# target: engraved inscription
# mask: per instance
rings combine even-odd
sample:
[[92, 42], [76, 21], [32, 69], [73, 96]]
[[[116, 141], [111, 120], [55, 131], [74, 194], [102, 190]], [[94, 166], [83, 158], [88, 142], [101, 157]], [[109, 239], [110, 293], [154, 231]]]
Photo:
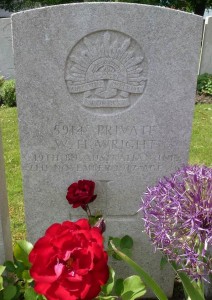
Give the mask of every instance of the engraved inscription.
[[68, 172], [84, 173], [115, 174], [143, 174], [154, 171], [159, 173], [166, 164], [175, 166], [180, 164], [181, 160], [176, 154], [166, 155], [160, 153], [160, 147], [161, 143], [158, 138], [159, 128], [155, 125], [133, 125], [115, 124], [111, 125], [107, 124], [84, 125], [64, 123], [62, 120], [50, 126], [54, 143], [53, 150], [48, 152], [42, 151], [34, 151], [30, 156], [24, 168], [33, 172], [57, 172], [61, 173]]
[[[67, 59], [65, 73], [65, 80], [70, 94], [78, 100], [82, 98], [81, 103], [85, 108], [95, 112], [116, 112], [127, 108], [136, 102], [143, 93], [147, 82], [147, 63], [140, 45], [131, 37], [123, 33], [110, 30], [102, 30], [88, 35], [81, 39], [72, 49]], [[80, 94], [81, 98], [77, 98]]]

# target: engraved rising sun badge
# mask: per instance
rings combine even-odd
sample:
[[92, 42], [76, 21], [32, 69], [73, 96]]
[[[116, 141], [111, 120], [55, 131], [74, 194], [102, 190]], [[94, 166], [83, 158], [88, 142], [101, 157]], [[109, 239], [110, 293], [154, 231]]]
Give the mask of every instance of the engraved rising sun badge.
[[147, 63], [140, 45], [134, 39], [123, 33], [110, 30], [104, 30], [89, 34], [81, 39], [71, 50], [66, 61], [65, 79], [70, 95], [75, 96], [80, 95], [79, 100], [85, 108], [94, 109], [101, 109], [101, 112], [112, 112], [122, 110], [130, 106], [138, 100], [139, 96], [143, 94], [147, 80]]

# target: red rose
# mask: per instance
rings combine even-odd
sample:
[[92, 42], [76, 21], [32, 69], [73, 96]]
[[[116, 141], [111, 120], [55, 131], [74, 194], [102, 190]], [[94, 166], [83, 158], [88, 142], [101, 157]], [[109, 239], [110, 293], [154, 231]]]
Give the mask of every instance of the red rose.
[[79, 180], [79, 181], [74, 183], [70, 185], [67, 192], [66, 199], [68, 200], [69, 204], [73, 205], [73, 208], [76, 208], [80, 206], [85, 207], [86, 205], [87, 204], [95, 200], [97, 196], [98, 195], [94, 195], [95, 184], [93, 181], [87, 180]]
[[48, 300], [92, 300], [99, 294], [102, 285], [107, 282], [109, 275], [109, 271], [107, 263], [108, 257], [103, 247], [103, 238], [98, 228], [91, 228], [87, 219], [81, 219], [76, 222], [66, 221], [61, 224], [54, 224], [48, 228], [44, 236], [37, 241], [29, 256], [29, 260], [32, 264], [30, 271], [31, 276], [35, 280], [35, 284], [34, 288], [37, 293], [45, 295]]

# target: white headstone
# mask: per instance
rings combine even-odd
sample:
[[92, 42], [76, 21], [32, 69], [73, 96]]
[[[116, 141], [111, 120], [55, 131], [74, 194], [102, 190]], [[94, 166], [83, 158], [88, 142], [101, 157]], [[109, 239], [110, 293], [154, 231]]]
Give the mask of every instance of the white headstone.
[[4, 76], [7, 80], [8, 79], [14, 78], [14, 62], [12, 44], [11, 20], [10, 18], [0, 18], [0, 76]]
[[[55, 6], [26, 11], [13, 15], [13, 32], [17, 86], [17, 95], [20, 131], [25, 204], [28, 238], [33, 241], [40, 237], [50, 224], [70, 218], [75, 219], [83, 214], [80, 209], [72, 210], [66, 199], [66, 189], [71, 183], [80, 179], [90, 179], [96, 182], [97, 200], [91, 204], [92, 212], [101, 210], [107, 221], [107, 235], [117, 236], [130, 235], [135, 239], [134, 258], [153, 276], [164, 289], [169, 297], [172, 293], [174, 277], [169, 268], [162, 272], [160, 268], [160, 255], [155, 253], [143, 230], [141, 216], [136, 213], [139, 208], [141, 194], [161, 177], [170, 173], [187, 161], [188, 157], [202, 28], [202, 18], [197, 16], [169, 9], [142, 5], [114, 3], [87, 3]], [[123, 275], [129, 272], [120, 267], [120, 271]]]
[[2, 142], [1, 129], [0, 131], [0, 264], [1, 264], [7, 259], [12, 259], [12, 244], [10, 230], [10, 225], [8, 208], [7, 195], [6, 189], [5, 174], [4, 164], [3, 151]]
[[3, 18], [10, 17], [11, 14], [12, 13], [3, 9], [0, 9], [0, 18]]
[[203, 35], [202, 48], [201, 54], [200, 67], [199, 73], [202, 74], [207, 73], [212, 74], [212, 16], [205, 18], [205, 22]]

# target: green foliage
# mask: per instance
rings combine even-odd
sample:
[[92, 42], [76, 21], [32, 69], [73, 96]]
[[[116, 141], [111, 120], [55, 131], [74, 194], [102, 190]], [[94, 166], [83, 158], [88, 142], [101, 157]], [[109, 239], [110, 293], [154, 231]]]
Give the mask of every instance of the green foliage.
[[[0, 76], [0, 90], [1, 92], [1, 88], [3, 85], [5, 80], [3, 76]], [[0, 92], [0, 107], [3, 103], [3, 100]]]
[[106, 295], [108, 295], [112, 292], [114, 285], [115, 275], [115, 271], [111, 268], [109, 269], [110, 271], [110, 275], [106, 285], [105, 284], [102, 288], [102, 292]]
[[132, 249], [133, 245], [133, 239], [128, 235], [124, 236], [122, 239], [121, 237], [120, 246], [122, 249]]
[[141, 280], [139, 276], [135, 275], [134, 275], [127, 278], [123, 281], [123, 289], [121, 293], [121, 299], [124, 300], [133, 300], [138, 298], [142, 296], [146, 293], [146, 289], [144, 284]]
[[7, 285], [9, 286], [6, 286], [2, 293], [3, 293], [3, 298], [4, 300], [19, 299], [15, 297], [18, 291], [19, 290], [15, 287], [17, 286], [11, 285]]
[[181, 268], [177, 266], [176, 263], [172, 262], [172, 266], [173, 268], [180, 278], [182, 282], [184, 289], [189, 297], [188, 299], [193, 300], [203, 300], [205, 299], [203, 294], [202, 293], [201, 289], [196, 282], [190, 279], [185, 272], [181, 272], [177, 270]]
[[25, 290], [24, 297], [25, 300], [34, 300], [38, 299], [39, 296], [38, 296], [32, 287], [29, 287], [29, 288]]
[[33, 280], [31, 277], [29, 272], [30, 264], [28, 260], [28, 256], [33, 247], [31, 243], [24, 241], [18, 241], [14, 249], [14, 261], [5, 261], [4, 266], [0, 266], [0, 300], [17, 300], [21, 299], [32, 300], [45, 300], [45, 298], [41, 295], [36, 294], [33, 287]]
[[199, 93], [203, 93], [209, 95], [211, 95], [212, 97], [212, 74], [205, 73], [203, 74], [202, 74], [198, 76], [197, 85], [197, 90]]
[[[111, 238], [109, 242], [114, 252], [124, 261], [138, 274], [146, 286], [152, 290], [152, 291], [159, 300], [168, 300], [168, 299], [163, 291], [158, 285], [146, 271], [140, 266], [135, 262], [119, 248], [114, 244], [114, 240], [112, 239]], [[132, 298], [127, 298], [130, 299]]]
[[24, 0], [20, 1], [14, 0], [0, 0], [0, 8], [2, 8], [8, 10], [12, 12], [28, 9], [35, 8], [42, 6], [47, 6], [63, 4], [70, 3], [83, 2], [85, 1], [80, 0], [76, 1], [72, 0]]
[[116, 295], [120, 296], [123, 290], [123, 283], [124, 279], [122, 278], [120, 278], [116, 280], [114, 284], [114, 290]]
[[2, 84], [0, 86], [0, 100], [2, 103], [3, 104], [8, 107], [12, 107], [16, 106], [16, 96], [15, 85], [15, 81], [13, 80], [4, 80]]
[[[111, 267], [110, 269], [110, 275], [107, 284], [103, 286], [100, 295], [95, 299], [104, 300], [114, 300], [118, 298], [124, 300], [133, 300], [139, 297], [142, 297], [146, 293], [146, 289], [144, 284], [140, 277], [136, 275], [131, 276], [125, 279], [120, 278], [116, 279], [115, 272]], [[117, 245], [122, 251], [131, 255], [131, 251], [133, 246], [133, 239], [127, 235], [121, 238], [117, 238], [109, 237], [107, 253], [116, 259], [122, 259], [115, 252], [112, 247], [110, 241]]]
[[125, 279], [120, 278], [116, 280], [115, 278], [115, 274], [114, 270], [110, 267], [110, 276], [108, 281], [106, 285], [105, 286], [104, 285], [100, 294], [96, 299], [103, 300], [114, 300], [118, 298], [124, 300], [133, 300], [143, 296], [146, 292], [146, 289], [144, 284], [140, 278], [139, 276], [135, 275], [128, 277]]
[[0, 76], [0, 88], [2, 86], [5, 81], [4, 77], [2, 76]]
[[5, 164], [8, 195], [10, 216], [12, 235], [13, 239], [13, 243], [18, 240], [22, 240], [25, 239], [26, 232], [24, 210], [23, 200], [22, 181], [20, 162], [20, 148], [18, 132], [17, 111], [16, 107], [10, 108], [3, 106], [0, 109], [0, 126], [2, 130], [3, 143], [4, 149], [4, 156]]
[[195, 106], [192, 135], [190, 147], [190, 156], [189, 163], [192, 164], [196, 164], [200, 165], [203, 164], [207, 166], [212, 166], [212, 152], [211, 148], [212, 142], [211, 130], [212, 126], [212, 105], [210, 104], [199, 104]]
[[5, 266], [1, 266], [0, 264], [0, 291], [3, 290], [3, 279], [2, 275], [6, 267]]
[[195, 14], [202, 15], [203, 17], [205, 9], [210, 8], [212, 7], [212, 0], [161, 0], [161, 5], [166, 6], [173, 8], [178, 9], [189, 12], [194, 12]]
[[14, 248], [14, 256], [16, 259], [17, 260], [23, 263], [26, 267], [30, 267], [30, 264], [28, 260], [28, 256], [31, 251], [33, 247], [34, 246], [30, 243], [24, 240], [17, 242]]
[[114, 259], [118, 260], [122, 260], [118, 254], [117, 256], [117, 254], [113, 249], [110, 242], [112, 240], [114, 244], [117, 248], [121, 249], [122, 252], [130, 257], [132, 256], [132, 252], [133, 242], [132, 238], [129, 236], [127, 235], [121, 238], [117, 238], [109, 237], [108, 245], [108, 249], [109, 255], [111, 255]]

